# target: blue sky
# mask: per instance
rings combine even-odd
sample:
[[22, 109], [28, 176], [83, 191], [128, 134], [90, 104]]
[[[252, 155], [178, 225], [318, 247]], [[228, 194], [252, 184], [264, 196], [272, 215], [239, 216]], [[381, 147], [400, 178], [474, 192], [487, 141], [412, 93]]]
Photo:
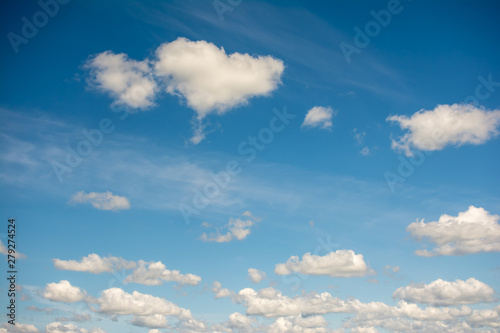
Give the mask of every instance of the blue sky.
[[[497, 332], [500, 326], [499, 278], [500, 226], [499, 176], [500, 84], [498, 4], [488, 1], [464, 2], [398, 1], [115, 1], [8, 1], [2, 3], [1, 141], [0, 206], [5, 229], [0, 231], [2, 256], [6, 256], [7, 218], [17, 219], [16, 250], [26, 256], [18, 261], [17, 326], [4, 322], [0, 332], [414, 332]], [[1, 284], [2, 301], [8, 302], [6, 283]]]

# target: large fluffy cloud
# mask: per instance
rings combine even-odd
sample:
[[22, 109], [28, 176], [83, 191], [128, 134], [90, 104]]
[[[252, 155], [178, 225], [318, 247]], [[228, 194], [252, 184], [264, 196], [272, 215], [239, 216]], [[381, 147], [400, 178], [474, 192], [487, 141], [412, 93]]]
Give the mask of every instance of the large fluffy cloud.
[[275, 90], [280, 82], [284, 67], [283, 62], [270, 56], [254, 56], [238, 53], [226, 54], [225, 50], [205, 41], [191, 41], [185, 38], [179, 38], [172, 42], [162, 44], [156, 51], [158, 60], [155, 65], [156, 74], [164, 78], [166, 85], [166, 91], [171, 94], [177, 94], [184, 97], [188, 105], [197, 112], [199, 119], [212, 112], [223, 113], [236, 106], [247, 103], [250, 98], [257, 96], [268, 95], [271, 91]]
[[57, 269], [94, 273], [95, 274], [99, 274], [105, 272], [111, 272], [114, 270], [127, 269], [136, 268], [136, 262], [127, 261], [121, 258], [115, 257], [101, 257], [96, 254], [90, 254], [86, 257], [84, 257], [79, 261], [73, 260], [69, 260], [53, 259], [54, 265]]
[[128, 283], [131, 282], [147, 285], [159, 285], [163, 284], [163, 281], [169, 281], [176, 282], [181, 285], [197, 285], [201, 281], [201, 277], [191, 274], [182, 274], [177, 270], [168, 270], [164, 264], [160, 261], [156, 262], [146, 262], [141, 259], [138, 263], [138, 267], [130, 275], [125, 278], [124, 282]]
[[96, 192], [85, 193], [83, 190], [74, 194], [71, 199], [69, 203], [91, 203], [94, 208], [101, 210], [113, 210], [111, 211], [125, 210], [130, 208], [130, 204], [127, 198], [116, 195], [108, 191], [102, 193]]
[[425, 256], [448, 255], [459, 255], [483, 252], [496, 252], [500, 251], [500, 226], [499, 224], [500, 216], [491, 214], [484, 209], [470, 206], [467, 211], [458, 213], [458, 216], [442, 215], [437, 221], [426, 223], [422, 221], [412, 223], [407, 227], [407, 231], [414, 237], [419, 240], [425, 238], [437, 246], [430, 251], [426, 249], [416, 251], [417, 255]]
[[407, 155], [412, 155], [412, 149], [424, 150], [429, 151], [440, 150], [449, 145], [453, 145], [460, 146], [464, 144], [481, 144], [498, 135], [498, 128], [500, 124], [500, 110], [487, 111], [483, 108], [477, 108], [472, 105], [460, 104], [455, 104], [451, 105], [438, 105], [434, 110], [421, 110], [417, 112], [410, 117], [399, 115], [394, 115], [387, 118], [387, 121], [397, 122], [402, 129], [407, 131], [402, 137], [392, 141], [392, 148], [405, 151]]
[[100, 90], [110, 94], [115, 99], [115, 103], [128, 106], [132, 108], [145, 109], [154, 105], [154, 101], [158, 88], [152, 74], [152, 70], [148, 61], [137, 61], [129, 59], [126, 54], [115, 54], [110, 51], [106, 51], [92, 58], [87, 62], [86, 67], [90, 70], [91, 84], [95, 86]]
[[365, 262], [362, 254], [356, 254], [351, 250], [336, 250], [338, 251], [328, 253], [324, 256], [320, 256], [307, 253], [303, 255], [301, 260], [296, 256], [290, 257], [286, 263], [280, 263], [275, 266], [275, 273], [279, 275], [286, 275], [291, 274], [294, 272], [305, 274], [318, 275], [328, 275], [332, 277], [343, 277], [364, 276], [373, 272], [372, 271]]
[[334, 110], [330, 107], [315, 106], [307, 112], [306, 116], [301, 126], [302, 127], [318, 127], [324, 129], [328, 129], [332, 127], [332, 119], [335, 114]]
[[[230, 218], [229, 223], [223, 227], [223, 231], [217, 230], [217, 232], [208, 234], [204, 232], [200, 238], [205, 241], [222, 243], [231, 241], [235, 239], [240, 241], [246, 238], [251, 232], [251, 228], [255, 223], [260, 221], [260, 218], [255, 217], [248, 211], [243, 214], [241, 218]], [[210, 225], [206, 223], [202, 224], [206, 227], [210, 227]]]
[[69, 281], [63, 280], [58, 283], [51, 283], [47, 284], [43, 292], [43, 297], [52, 301], [65, 302], [69, 303], [73, 302], [77, 302], [82, 300], [86, 298], [86, 293], [79, 288], [71, 285]]
[[145, 316], [149, 316], [158, 314], [167, 316], [171, 315], [187, 319], [191, 318], [191, 314], [189, 310], [184, 309], [169, 301], [163, 298], [156, 297], [148, 294], [143, 294], [136, 291], [132, 293], [128, 293], [119, 288], [110, 288], [102, 292], [100, 297], [96, 300], [99, 306], [98, 311], [104, 313], [111, 314]]
[[127, 106], [132, 109], [146, 109], [154, 105], [154, 101], [160, 90], [164, 89], [167, 93], [184, 98], [188, 106], [196, 112], [198, 118], [193, 123], [194, 136], [190, 139], [195, 145], [205, 138], [205, 126], [202, 119], [211, 113], [222, 114], [235, 107], [247, 104], [252, 97], [267, 96], [279, 86], [285, 66], [282, 61], [271, 56], [257, 56], [239, 53], [227, 54], [224, 49], [206, 41], [191, 41], [185, 38], [179, 38], [174, 41], [160, 45], [156, 51], [156, 59], [140, 61], [131, 60], [124, 54], [115, 54], [108, 50], [90, 59], [85, 66], [90, 70], [91, 84], [100, 90], [109, 94], [115, 99], [115, 104]]
[[484, 302], [493, 302], [495, 293], [494, 289], [480, 281], [470, 278], [465, 281], [461, 280], [450, 282], [439, 279], [434, 281], [429, 284], [419, 285], [412, 285], [399, 288], [394, 292], [393, 297], [410, 302], [439, 306], [447, 306], [467, 304], [472, 304]]

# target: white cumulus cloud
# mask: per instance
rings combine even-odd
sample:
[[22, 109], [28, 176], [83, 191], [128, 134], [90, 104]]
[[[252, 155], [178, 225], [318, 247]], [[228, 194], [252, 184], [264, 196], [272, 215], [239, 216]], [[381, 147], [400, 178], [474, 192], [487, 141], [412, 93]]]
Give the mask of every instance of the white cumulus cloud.
[[85, 193], [83, 190], [74, 194], [69, 202], [77, 204], [86, 203], [91, 203], [94, 208], [101, 210], [110, 210], [114, 211], [130, 209], [130, 204], [127, 198], [115, 195], [109, 191], [103, 192], [102, 193], [96, 192]]
[[134, 109], [144, 109], [153, 106], [158, 87], [152, 75], [152, 70], [148, 61], [137, 61], [129, 59], [126, 54], [115, 54], [110, 51], [106, 51], [97, 55], [89, 60], [86, 65], [90, 72], [91, 82], [96, 88], [111, 95], [115, 100], [115, 104], [124, 105]]
[[113, 270], [130, 269], [137, 267], [135, 262], [125, 260], [121, 258], [115, 257], [101, 257], [96, 254], [90, 254], [86, 257], [84, 257], [79, 261], [73, 260], [69, 260], [53, 259], [54, 265], [56, 269], [63, 270], [78, 271], [83, 272], [87, 272], [91, 273], [98, 274], [105, 272], [112, 272]]
[[416, 251], [416, 255], [425, 256], [450, 255], [460, 255], [477, 253], [482, 252], [496, 252], [500, 251], [500, 226], [499, 224], [500, 216], [491, 214], [483, 208], [480, 207], [470, 206], [467, 211], [458, 213], [458, 216], [452, 216], [445, 214], [440, 217], [438, 221], [426, 223], [422, 220], [417, 222], [412, 223], [407, 227], [407, 231], [415, 238], [419, 240], [425, 238], [437, 246], [430, 251], [426, 249]]
[[175, 282], [181, 285], [197, 285], [201, 281], [201, 277], [191, 274], [182, 274], [177, 270], [168, 270], [164, 264], [160, 261], [156, 262], [146, 262], [141, 259], [138, 263], [138, 267], [133, 271], [131, 275], [127, 276], [124, 281], [126, 283], [132, 282], [147, 285], [161, 285], [164, 281]]
[[294, 272], [313, 275], [327, 275], [333, 277], [344, 277], [363, 276], [374, 273], [365, 262], [362, 254], [356, 254], [351, 250], [336, 250], [338, 251], [328, 253], [324, 256], [320, 256], [307, 253], [302, 256], [302, 260], [300, 260], [298, 256], [291, 256], [286, 263], [280, 263], [275, 266], [275, 273], [279, 275], [286, 275], [291, 274]]
[[214, 280], [211, 291], [214, 292], [215, 296], [215, 298], [220, 298], [231, 297], [234, 293], [230, 290], [226, 288], [222, 288], [221, 282], [215, 281]]
[[226, 54], [225, 49], [205, 41], [191, 41], [185, 38], [179, 38], [172, 42], [163, 44], [157, 49], [156, 54], [158, 59], [155, 65], [155, 74], [165, 79], [166, 91], [171, 94], [179, 95], [185, 98], [188, 106], [196, 111], [200, 119], [212, 112], [223, 113], [234, 107], [247, 103], [250, 98], [257, 96], [265, 96], [277, 88], [281, 80], [281, 76], [284, 70], [283, 62], [270, 56], [256, 56], [238, 53]]
[[[239, 218], [230, 218], [229, 223], [222, 228], [222, 233], [219, 229], [214, 233], [209, 233], [211, 234], [203, 233], [200, 238], [200, 239], [205, 241], [222, 243], [223, 242], [229, 242], [235, 239], [240, 241], [246, 238], [251, 232], [251, 227], [256, 223], [260, 221], [260, 218], [254, 217], [251, 213], [247, 211]], [[206, 227], [210, 227], [210, 225], [205, 223], [204, 226]]]
[[408, 156], [412, 156], [412, 149], [428, 151], [440, 150], [449, 145], [460, 146], [466, 144], [482, 144], [494, 137], [498, 135], [498, 128], [500, 124], [500, 110], [487, 111], [483, 108], [478, 108], [472, 105], [462, 104], [455, 104], [451, 105], [438, 105], [432, 110], [421, 110], [409, 117], [402, 115], [394, 115], [387, 118], [387, 121], [392, 121], [398, 123], [402, 130], [408, 131], [396, 140], [392, 140], [392, 148], [398, 150], [404, 151]]
[[306, 116], [301, 126], [302, 127], [319, 127], [323, 129], [328, 129], [332, 127], [332, 117], [337, 114], [331, 107], [315, 106], [307, 112]]
[[493, 302], [495, 293], [494, 289], [480, 281], [470, 278], [464, 281], [459, 279], [453, 282], [450, 282], [439, 279], [434, 281], [429, 284], [419, 285], [412, 285], [399, 288], [394, 292], [393, 297], [404, 300], [408, 302], [426, 304], [436, 306], [449, 306], [487, 302]]
[[265, 272], [253, 268], [249, 268], [248, 270], [248, 274], [253, 283], [260, 283], [266, 276]]
[[176, 316], [180, 318], [192, 318], [190, 311], [182, 308], [171, 302], [163, 298], [157, 297], [147, 294], [143, 294], [136, 291], [129, 293], [119, 288], [110, 288], [102, 292], [100, 297], [96, 301], [99, 306], [98, 311], [103, 313], [125, 315], [148, 316], [157, 314], [169, 316], [170, 315]]
[[52, 301], [72, 303], [84, 300], [86, 296], [86, 292], [77, 287], [71, 285], [69, 281], [63, 280], [58, 283], [48, 283], [43, 291], [43, 297]]

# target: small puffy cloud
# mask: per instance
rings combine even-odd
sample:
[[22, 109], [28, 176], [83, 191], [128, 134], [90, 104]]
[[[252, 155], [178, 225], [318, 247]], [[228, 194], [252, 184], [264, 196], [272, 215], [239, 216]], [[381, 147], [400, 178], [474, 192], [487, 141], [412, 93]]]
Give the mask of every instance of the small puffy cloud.
[[16, 325], [12, 325], [8, 323], [4, 323], [0, 329], [0, 333], [36, 333], [40, 331], [33, 325], [31, 324], [24, 324], [17, 322], [16, 321]]
[[147, 262], [140, 260], [138, 263], [138, 267], [133, 271], [131, 275], [127, 276], [124, 281], [126, 283], [132, 282], [147, 285], [159, 285], [163, 284], [163, 281], [176, 282], [181, 285], [198, 285], [201, 280], [201, 277], [191, 274], [182, 274], [177, 270], [168, 270], [164, 264], [160, 261], [156, 262]]
[[332, 119], [335, 114], [336, 116], [336, 112], [330, 107], [315, 106], [307, 112], [306, 116], [301, 126], [302, 127], [318, 127], [324, 129], [328, 129], [332, 127]]
[[98, 311], [102, 313], [111, 314], [145, 316], [149, 316], [157, 314], [168, 316], [171, 315], [181, 318], [192, 318], [190, 311], [182, 308], [171, 302], [163, 298], [156, 297], [148, 294], [143, 294], [136, 291], [132, 293], [128, 293], [119, 288], [110, 288], [102, 292], [100, 297], [96, 301], [99, 307]]
[[234, 294], [229, 289], [223, 288], [222, 287], [221, 283], [217, 281], [214, 281], [212, 287], [212, 292], [214, 292], [215, 296], [215, 298], [221, 298], [230, 297]]
[[79, 261], [73, 260], [69, 260], [53, 259], [54, 265], [56, 269], [63, 270], [78, 271], [83, 272], [87, 272], [91, 273], [98, 274], [105, 272], [111, 272], [114, 270], [129, 269], [136, 268], [136, 262], [127, 261], [121, 258], [115, 257], [101, 257], [96, 254], [90, 254], [86, 257], [84, 257]]
[[65, 302], [69, 303], [81, 301], [86, 298], [86, 293], [79, 288], [71, 285], [69, 281], [63, 280], [58, 283], [51, 283], [47, 284], [43, 292], [42, 296], [47, 299], [58, 302]]
[[199, 119], [213, 112], [221, 114], [234, 107], [246, 104], [250, 98], [258, 96], [265, 96], [277, 88], [281, 81], [281, 76], [284, 70], [283, 62], [270, 56], [254, 56], [238, 53], [226, 54], [225, 50], [205, 41], [191, 41], [185, 38], [179, 38], [172, 42], [163, 44], [157, 49], [156, 54], [158, 59], [155, 65], [155, 73], [164, 79], [167, 93], [184, 97], [188, 106], [196, 111]]
[[360, 154], [364, 156], [368, 156], [370, 153], [370, 151], [368, 147], [364, 147], [360, 152]]
[[493, 302], [495, 294], [494, 289], [480, 281], [470, 278], [465, 281], [461, 280], [450, 282], [439, 279], [434, 281], [429, 284], [419, 285], [412, 285], [399, 288], [394, 292], [393, 297], [404, 300], [408, 302], [426, 304], [436, 306], [449, 306], [487, 302]]
[[155, 315], [143, 316], [134, 316], [130, 324], [141, 327], [154, 328], [163, 328], [167, 327], [167, 319], [164, 315], [158, 314], [153, 314]]
[[324, 256], [313, 255], [309, 253], [304, 254], [301, 261], [297, 256], [290, 257], [286, 263], [280, 263], [275, 266], [275, 273], [279, 275], [286, 275], [291, 274], [294, 272], [313, 275], [327, 275], [333, 277], [345, 277], [364, 276], [369, 274], [373, 274], [373, 272], [365, 262], [362, 254], [356, 254], [351, 250], [336, 250], [338, 251], [328, 253]]
[[[7, 255], [9, 254], [8, 251], [7, 247], [3, 244], [1, 240], [0, 241], [0, 254]], [[16, 258], [23, 258], [27, 257], [25, 255], [21, 253], [16, 251], [15, 254], [16, 254]]]
[[74, 194], [71, 199], [70, 203], [78, 204], [85, 203], [91, 203], [94, 208], [101, 210], [110, 210], [114, 211], [130, 209], [130, 204], [127, 198], [116, 195], [108, 191], [102, 193], [96, 192], [85, 193], [83, 190]]
[[413, 237], [419, 240], [424, 238], [437, 246], [430, 251], [426, 249], [416, 251], [416, 255], [425, 256], [450, 255], [460, 255], [484, 252], [496, 252], [500, 251], [500, 226], [499, 224], [500, 216], [491, 214], [483, 208], [477, 208], [471, 205], [466, 212], [459, 212], [458, 216], [442, 215], [437, 221], [426, 223], [422, 220], [418, 222], [411, 223], [406, 229]]
[[89, 331], [85, 329], [81, 328], [79, 328], [74, 324], [73, 323], [67, 324], [63, 324], [59, 322], [54, 322], [49, 324], [46, 327], [46, 333], [105, 333], [107, 332], [102, 329], [98, 328], [94, 328]]
[[260, 283], [266, 276], [265, 272], [253, 268], [249, 268], [248, 270], [248, 274], [253, 283]]
[[109, 94], [115, 99], [115, 103], [119, 105], [125, 105], [131, 108], [138, 109], [145, 109], [154, 105], [154, 101], [158, 88], [156, 83], [152, 75], [152, 70], [148, 61], [137, 61], [129, 59], [126, 54], [115, 54], [110, 51], [106, 51], [97, 55], [89, 60], [86, 65], [90, 72], [91, 81], [90, 83], [98, 89]]
[[417, 112], [410, 117], [398, 115], [394, 115], [387, 118], [387, 121], [397, 122], [402, 129], [407, 131], [402, 137], [392, 141], [392, 148], [398, 150], [404, 151], [408, 156], [412, 156], [412, 149], [431, 151], [440, 150], [449, 145], [460, 146], [466, 144], [482, 144], [494, 137], [498, 135], [498, 128], [500, 124], [500, 110], [487, 111], [483, 108], [478, 108], [472, 105], [460, 104], [454, 104], [452, 105], [438, 105], [434, 110], [421, 110]]
[[[251, 227], [256, 223], [260, 221], [260, 218], [254, 217], [250, 212], [246, 212], [239, 218], [230, 218], [229, 223], [222, 228], [222, 233], [218, 228], [217, 232], [208, 234], [204, 232], [200, 238], [200, 239], [205, 241], [222, 243], [223, 242], [229, 242], [235, 239], [240, 241], [246, 238], [251, 232]], [[210, 227], [210, 225], [204, 222], [203, 226]]]

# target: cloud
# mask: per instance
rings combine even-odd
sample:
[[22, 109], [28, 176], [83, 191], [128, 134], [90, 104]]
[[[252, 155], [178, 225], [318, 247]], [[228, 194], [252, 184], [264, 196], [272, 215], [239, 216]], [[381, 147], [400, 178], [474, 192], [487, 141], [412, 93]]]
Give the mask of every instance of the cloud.
[[127, 261], [121, 258], [115, 257], [105, 257], [103, 258], [96, 254], [90, 254], [86, 257], [84, 257], [79, 261], [73, 260], [69, 260], [53, 259], [54, 265], [56, 269], [62, 270], [66, 270], [83, 272], [87, 272], [95, 274], [99, 274], [105, 272], [111, 272], [114, 270], [131, 269], [136, 267], [136, 263], [131, 261]]
[[492, 310], [488, 309], [480, 310], [474, 310], [470, 316], [465, 319], [471, 326], [476, 327], [489, 327], [500, 328], [500, 306], [498, 306]]
[[285, 264], [280, 263], [275, 266], [275, 273], [279, 275], [288, 275], [294, 272], [313, 275], [327, 275], [333, 277], [346, 277], [363, 276], [374, 273], [365, 262], [362, 254], [356, 254], [351, 250], [336, 250], [338, 251], [328, 253], [324, 256], [312, 255], [309, 253], [304, 254], [301, 261], [297, 256], [291, 256]]
[[[1, 240], [0, 241], [0, 254], [7, 255], [9, 254], [8, 251], [7, 247], [3, 244]], [[27, 257], [25, 255], [21, 253], [16, 251], [15, 254], [16, 258], [21, 259], [19, 258], [23, 258]]]
[[46, 333], [105, 333], [107, 332], [99, 328], [94, 328], [89, 331], [85, 329], [81, 328], [79, 328], [74, 324], [72, 323], [65, 325], [59, 322], [55, 322], [48, 324], [46, 327]]
[[96, 300], [99, 306], [98, 311], [102, 313], [124, 315], [147, 316], [158, 314], [167, 316], [171, 315], [187, 319], [191, 318], [191, 314], [189, 310], [181, 308], [175, 304], [163, 298], [156, 297], [148, 294], [143, 294], [136, 291], [128, 293], [119, 288], [110, 288], [102, 292], [100, 297]]
[[438, 221], [426, 223], [422, 220], [418, 222], [411, 223], [407, 228], [411, 235], [418, 240], [425, 238], [437, 246], [430, 251], [426, 249], [416, 251], [416, 255], [425, 256], [450, 255], [460, 255], [477, 253], [482, 252], [496, 252], [500, 251], [500, 226], [499, 224], [500, 216], [491, 214], [483, 208], [477, 208], [471, 205], [467, 211], [459, 213], [456, 217], [444, 214], [440, 217]]
[[281, 81], [281, 76], [284, 70], [283, 62], [270, 56], [254, 56], [238, 53], [226, 54], [225, 50], [205, 41], [191, 41], [185, 38], [179, 38], [172, 42], [163, 44], [157, 49], [156, 54], [158, 59], [155, 65], [155, 73], [164, 79], [167, 93], [184, 97], [189, 107], [195, 110], [200, 119], [213, 112], [221, 114], [237, 106], [247, 104], [249, 99], [256, 96], [265, 96], [277, 88]]
[[[319, 294], [313, 293], [292, 297], [285, 296], [278, 290], [271, 287], [256, 291], [251, 288], [246, 288], [239, 291], [238, 295], [239, 301], [245, 305], [247, 315], [258, 315], [266, 317], [306, 316], [320, 315], [332, 313], [345, 313], [356, 314], [351, 320], [355, 323], [365, 322], [376, 319], [395, 318], [406, 318], [414, 320], [427, 320], [431, 321], [440, 320], [453, 320], [457, 318], [470, 315], [472, 311], [469, 307], [465, 306], [461, 308], [441, 308], [431, 307], [421, 308], [415, 304], [410, 304], [404, 301], [399, 301], [396, 306], [390, 306], [381, 302], [376, 302], [364, 303], [356, 299], [343, 300], [326, 292]], [[378, 326], [364, 324], [360, 326]]]
[[370, 151], [368, 147], [364, 147], [360, 152], [360, 154], [364, 156], [368, 156], [370, 153]]
[[152, 70], [148, 61], [137, 61], [129, 59], [126, 54], [115, 54], [110, 51], [106, 51], [92, 58], [85, 64], [90, 73], [90, 84], [100, 90], [109, 94], [115, 99], [115, 103], [119, 105], [125, 105], [134, 109], [146, 109], [153, 106], [158, 87], [152, 75]]
[[126, 54], [115, 54], [109, 50], [91, 58], [86, 64], [90, 76], [89, 85], [114, 97], [114, 104], [128, 106], [131, 110], [140, 109], [145, 110], [155, 105], [154, 101], [163, 88], [168, 94], [175, 95], [183, 98], [188, 106], [196, 112], [197, 118], [193, 123], [194, 136], [190, 140], [196, 145], [204, 139], [206, 126], [202, 121], [206, 116], [212, 113], [222, 114], [236, 107], [247, 104], [251, 98], [268, 95], [278, 87], [285, 67], [283, 61], [270, 56], [256, 56], [238, 53], [226, 54], [224, 49], [206, 41], [191, 41], [185, 38], [180, 37], [173, 42], [164, 43], [156, 49], [156, 59], [139, 61], [129, 59]]
[[143, 316], [134, 316], [130, 324], [141, 327], [154, 328], [163, 328], [167, 327], [167, 320], [165, 316], [160, 314], [153, 314], [155, 315]]
[[452, 105], [438, 105], [434, 110], [421, 110], [417, 112], [410, 117], [405, 116], [395, 115], [388, 117], [387, 121], [397, 122], [402, 129], [407, 131], [404, 135], [396, 140], [392, 140], [392, 148], [396, 150], [400, 150], [405, 152], [407, 156], [412, 156], [412, 149], [428, 151], [440, 150], [450, 145], [460, 146], [466, 144], [482, 144], [494, 137], [498, 135], [498, 128], [500, 124], [500, 110], [487, 111], [483, 108], [477, 108], [472, 105], [460, 104], [454, 104]]
[[298, 333], [321, 333], [332, 332], [327, 329], [328, 322], [324, 318], [320, 316], [315, 316], [303, 317], [297, 316], [299, 317], [282, 317], [277, 319], [267, 330], [268, 333], [279, 333], [283, 332]]
[[[205, 241], [222, 243], [223, 242], [229, 242], [235, 239], [240, 241], [246, 238], [251, 232], [250, 226], [251, 228], [255, 223], [260, 221], [260, 218], [254, 217], [249, 211], [243, 213], [241, 218], [230, 218], [229, 223], [222, 228], [223, 230], [227, 229], [228, 231], [224, 233], [219, 230], [215, 233], [211, 233], [209, 234], [203, 233], [200, 238], [201, 240]], [[210, 225], [206, 223], [202, 224], [206, 227], [210, 227]]]
[[24, 324], [17, 322], [16, 321], [16, 325], [12, 325], [8, 323], [4, 323], [0, 329], [0, 333], [36, 333], [40, 331], [33, 325], [31, 324]]
[[426, 285], [414, 285], [398, 288], [393, 294], [393, 298], [401, 299], [408, 302], [426, 304], [436, 306], [449, 306], [487, 302], [493, 302], [495, 293], [494, 289], [480, 281], [470, 278], [465, 281], [459, 279], [454, 282], [443, 281], [441, 278]]
[[306, 116], [301, 126], [302, 127], [318, 127], [324, 129], [328, 129], [332, 127], [332, 119], [335, 114], [336, 116], [336, 112], [330, 107], [315, 106], [307, 112]]
[[212, 287], [212, 292], [214, 292], [215, 296], [215, 298], [221, 298], [230, 297], [235, 293], [230, 290], [222, 287], [221, 283], [217, 281], [214, 281]]
[[182, 285], [198, 285], [201, 280], [201, 277], [191, 274], [182, 274], [177, 270], [168, 270], [164, 264], [160, 261], [156, 262], [146, 262], [141, 259], [138, 263], [138, 267], [133, 271], [131, 275], [127, 276], [124, 281], [126, 283], [132, 282], [147, 285], [159, 285], [163, 284], [163, 281], [176, 282]]
[[266, 276], [265, 272], [253, 268], [249, 268], [248, 270], [248, 274], [253, 283], [260, 283]]
[[85, 193], [83, 190], [74, 194], [71, 199], [69, 203], [91, 203], [94, 208], [101, 210], [110, 210], [114, 211], [130, 209], [130, 204], [127, 198], [116, 195], [108, 191], [102, 193], [96, 192]]
[[43, 292], [42, 296], [47, 299], [58, 302], [68, 302], [66, 303], [78, 302], [84, 300], [86, 296], [86, 292], [77, 287], [71, 285], [70, 282], [66, 280], [63, 280], [58, 283], [51, 283], [47, 284]]

